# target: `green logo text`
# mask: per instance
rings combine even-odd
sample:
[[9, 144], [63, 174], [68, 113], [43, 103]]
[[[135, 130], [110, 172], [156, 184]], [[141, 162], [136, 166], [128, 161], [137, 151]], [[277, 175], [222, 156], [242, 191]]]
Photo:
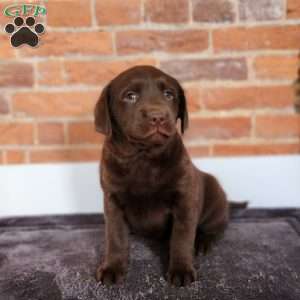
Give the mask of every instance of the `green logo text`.
[[35, 17], [39, 15], [46, 15], [47, 11], [45, 7], [44, 6], [27, 4], [15, 4], [7, 6], [4, 10], [4, 15], [8, 17], [13, 17], [31, 15], [35, 16]]

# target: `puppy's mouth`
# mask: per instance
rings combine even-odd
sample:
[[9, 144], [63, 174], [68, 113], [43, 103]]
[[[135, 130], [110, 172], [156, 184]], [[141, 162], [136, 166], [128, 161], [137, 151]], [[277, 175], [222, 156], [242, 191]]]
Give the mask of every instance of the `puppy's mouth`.
[[173, 134], [170, 132], [165, 130], [164, 128], [160, 127], [156, 127], [154, 128], [153, 128], [146, 134], [142, 136], [136, 136], [130, 135], [129, 138], [131, 141], [136, 142], [143, 144], [155, 144], [160, 145], [165, 143], [165, 141]]
[[162, 128], [161, 127], [157, 127], [155, 128], [148, 133], [145, 137], [145, 139], [151, 138], [153, 137], [157, 137], [155, 136], [159, 137], [159, 136], [163, 138], [167, 138], [171, 135], [170, 132], [168, 132]]

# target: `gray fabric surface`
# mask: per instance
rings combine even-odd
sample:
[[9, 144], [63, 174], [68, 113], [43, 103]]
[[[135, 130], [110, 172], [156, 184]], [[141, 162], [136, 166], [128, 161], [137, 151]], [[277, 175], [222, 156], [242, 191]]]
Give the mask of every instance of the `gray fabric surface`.
[[195, 259], [198, 276], [198, 280], [188, 287], [180, 288], [171, 287], [164, 281], [167, 265], [162, 245], [156, 242], [131, 236], [131, 256], [130, 267], [124, 284], [112, 287], [106, 287], [94, 280], [95, 270], [103, 253], [104, 243], [104, 226], [99, 216], [20, 218], [0, 219], [0, 300], [29, 300], [45, 299], [49, 300], [112, 299], [228, 299], [300, 300], [300, 265], [299, 210], [273, 211], [250, 210], [236, 213], [224, 237], [207, 256], [200, 255]]

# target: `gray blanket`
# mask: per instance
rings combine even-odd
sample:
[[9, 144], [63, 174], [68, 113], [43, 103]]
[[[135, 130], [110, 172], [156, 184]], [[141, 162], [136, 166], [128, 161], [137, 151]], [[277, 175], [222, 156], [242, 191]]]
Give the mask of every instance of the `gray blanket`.
[[103, 254], [104, 244], [104, 230], [103, 217], [98, 215], [62, 216], [0, 219], [0, 300], [41, 300], [122, 299], [214, 299], [227, 300], [241, 299], [300, 300], [300, 210], [253, 210], [236, 211], [223, 240], [219, 241], [211, 253], [205, 256], [200, 254], [195, 261], [199, 279], [189, 287], [181, 288], [170, 287], [166, 282], [165, 277], [167, 266], [167, 259], [165, 253], [165, 245], [133, 236], [131, 237], [130, 266], [125, 283], [119, 286], [107, 287], [95, 281], [95, 270]]

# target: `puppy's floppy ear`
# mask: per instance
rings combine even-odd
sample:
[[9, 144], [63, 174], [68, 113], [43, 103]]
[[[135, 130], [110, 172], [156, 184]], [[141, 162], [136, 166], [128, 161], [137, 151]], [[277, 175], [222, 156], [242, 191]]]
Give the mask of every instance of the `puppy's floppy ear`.
[[109, 106], [110, 91], [110, 85], [107, 85], [102, 91], [102, 92], [98, 101], [96, 104], [94, 112], [95, 120], [94, 120], [96, 131], [103, 134], [107, 135], [111, 135], [112, 134], [112, 130], [111, 117]]
[[179, 109], [177, 119], [178, 117], [181, 121], [181, 131], [183, 135], [184, 131], [188, 128], [188, 114], [186, 100], [183, 88], [179, 85]]

